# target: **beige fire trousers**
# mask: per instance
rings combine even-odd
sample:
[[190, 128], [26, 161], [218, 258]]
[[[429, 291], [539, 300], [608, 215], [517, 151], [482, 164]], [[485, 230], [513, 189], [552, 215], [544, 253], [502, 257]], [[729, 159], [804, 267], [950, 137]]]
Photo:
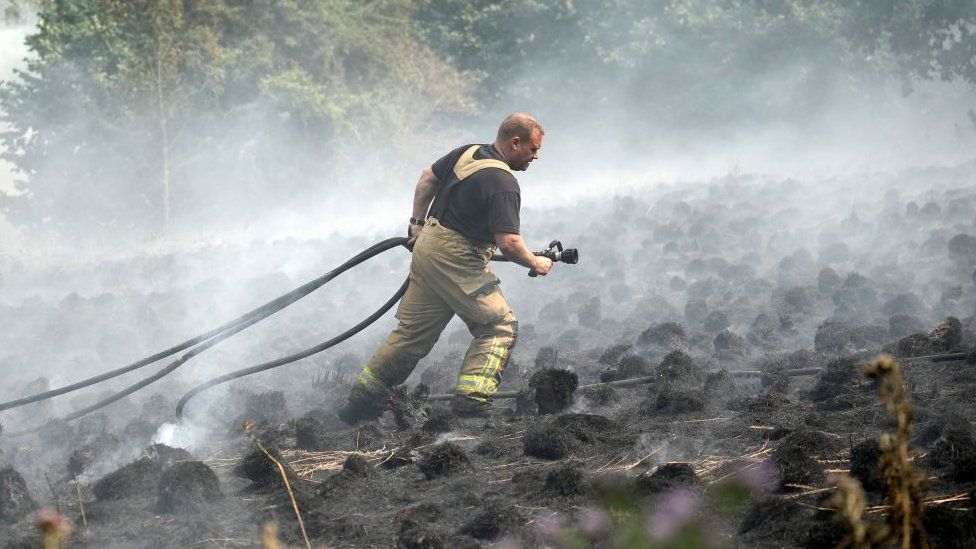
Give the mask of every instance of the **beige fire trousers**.
[[407, 290], [399, 305], [396, 315], [398, 325], [368, 361], [357, 381], [371, 394], [384, 397], [393, 386], [403, 383], [414, 369], [419, 360], [427, 355], [452, 317], [456, 314], [465, 322], [474, 339], [464, 357], [455, 392], [486, 403], [495, 392], [517, 339], [518, 323], [499, 288], [499, 280], [486, 266], [496, 247], [476, 242], [442, 225], [434, 218], [429, 217], [414, 246]]

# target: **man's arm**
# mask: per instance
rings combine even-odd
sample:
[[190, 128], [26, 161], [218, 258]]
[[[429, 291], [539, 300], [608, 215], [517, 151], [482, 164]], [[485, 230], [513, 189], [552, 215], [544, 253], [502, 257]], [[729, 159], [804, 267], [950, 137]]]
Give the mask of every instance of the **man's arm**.
[[536, 256], [527, 249], [521, 236], [518, 234], [496, 232], [494, 234], [495, 242], [499, 250], [508, 260], [528, 268], [533, 269], [540, 275], [544, 276], [549, 272], [553, 265], [553, 263], [549, 258]]
[[[426, 216], [431, 203], [436, 193], [439, 182], [431, 167], [427, 167], [422, 172], [416, 186], [411, 217], [418, 220], [424, 220]], [[411, 247], [422, 229], [423, 225], [416, 225], [411, 223], [409, 229], [410, 241], [407, 242], [407, 246]]]

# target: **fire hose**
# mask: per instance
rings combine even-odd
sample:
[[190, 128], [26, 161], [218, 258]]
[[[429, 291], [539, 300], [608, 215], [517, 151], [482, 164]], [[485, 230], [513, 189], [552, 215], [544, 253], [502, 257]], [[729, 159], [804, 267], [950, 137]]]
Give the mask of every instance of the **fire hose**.
[[[367, 248], [331, 271], [212, 330], [125, 366], [61, 387], [6, 402], [0, 403], [0, 411], [13, 409], [69, 393], [121, 376], [182, 352], [186, 352], [152, 375], [86, 407], [58, 419], [65, 421], [71, 421], [109, 405], [149, 385], [171, 373], [196, 356], [215, 345], [300, 300], [346, 271], [373, 257], [393, 248], [406, 244], [408, 238], [396, 237], [384, 240]], [[323, 351], [349, 338], [372, 324], [396, 304], [406, 291], [409, 282], [405, 281], [396, 293], [378, 309], [359, 323], [341, 334], [312, 347], [275, 360], [226, 374], [194, 388], [179, 401], [176, 415], [181, 416], [186, 403], [195, 395], [208, 388], [228, 381], [291, 363]], [[578, 252], [574, 250], [563, 250], [561, 243], [553, 240], [548, 250], [534, 253], [554, 260], [573, 264], [578, 261]], [[9, 436], [31, 433], [43, 429], [42, 425], [30, 429], [5, 433]], [[493, 256], [492, 260], [506, 260], [501, 256]]]

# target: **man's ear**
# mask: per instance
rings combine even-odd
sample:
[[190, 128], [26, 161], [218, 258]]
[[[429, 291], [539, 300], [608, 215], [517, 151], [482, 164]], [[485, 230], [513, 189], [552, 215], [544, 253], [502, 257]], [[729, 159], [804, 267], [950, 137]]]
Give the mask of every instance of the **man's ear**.
[[518, 147], [520, 143], [520, 137], [516, 136], [511, 140], [513, 150], [518, 149]]

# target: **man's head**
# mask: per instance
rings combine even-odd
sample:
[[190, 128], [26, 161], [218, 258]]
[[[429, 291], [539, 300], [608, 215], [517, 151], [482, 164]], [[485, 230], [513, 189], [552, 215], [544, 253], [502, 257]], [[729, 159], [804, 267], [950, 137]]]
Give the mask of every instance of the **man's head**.
[[505, 118], [499, 128], [494, 145], [502, 155], [511, 169], [519, 171], [526, 170], [531, 162], [538, 157], [538, 152], [542, 145], [542, 139], [544, 131], [540, 124], [532, 117], [523, 113], [514, 113]]

